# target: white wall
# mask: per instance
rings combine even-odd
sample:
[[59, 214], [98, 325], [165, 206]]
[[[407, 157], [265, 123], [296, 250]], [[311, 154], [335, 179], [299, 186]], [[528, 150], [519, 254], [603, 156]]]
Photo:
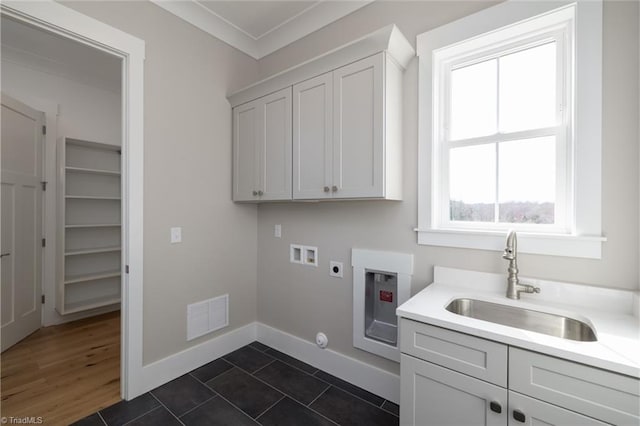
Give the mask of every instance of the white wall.
[[[403, 122], [404, 140], [404, 199], [400, 202], [340, 202], [309, 204], [263, 204], [258, 211], [258, 321], [313, 342], [317, 331], [326, 332], [332, 349], [396, 373], [399, 365], [352, 347], [352, 275], [349, 267], [345, 268], [344, 280], [328, 277], [329, 261], [336, 260], [350, 266], [350, 251], [352, 247], [397, 251], [415, 254], [415, 269], [411, 293], [417, 292], [432, 280], [433, 265], [506, 273], [506, 264], [498, 252], [449, 248], [418, 246], [413, 228], [417, 226], [417, 67], [415, 59], [405, 73]], [[608, 240], [604, 245], [602, 260], [596, 260], [530, 255], [520, 255], [520, 275], [620, 288], [638, 289], [638, 109], [638, 2], [607, 2], [604, 9], [603, 230]], [[260, 60], [261, 78], [352, 40], [386, 24], [395, 23], [413, 44], [418, 34], [487, 6], [482, 2], [377, 1], [281, 50]], [[291, 242], [319, 247], [319, 268], [311, 268], [290, 264], [288, 260], [288, 247]], [[274, 224], [282, 224], [282, 239], [273, 238]]]
[[[143, 311], [143, 356], [145, 365], [174, 354], [256, 320], [256, 270], [257, 222], [255, 206], [236, 205], [231, 200], [231, 111], [226, 94], [257, 79], [256, 61], [148, 2], [72, 2], [63, 4], [146, 41], [146, 54], [144, 74], [144, 195], [144, 264]], [[186, 342], [186, 311], [187, 304], [229, 293], [229, 328]], [[169, 244], [169, 229], [181, 225], [183, 243]]]
[[2, 63], [2, 91], [17, 99], [41, 99], [59, 104], [58, 129], [58, 135], [112, 144], [120, 145], [121, 133], [120, 119], [121, 101], [119, 92], [109, 91], [38, 70], [3, 58]]

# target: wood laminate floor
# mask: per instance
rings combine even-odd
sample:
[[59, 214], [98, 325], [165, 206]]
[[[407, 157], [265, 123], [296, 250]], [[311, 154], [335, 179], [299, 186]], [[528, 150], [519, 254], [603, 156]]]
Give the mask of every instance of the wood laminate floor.
[[120, 313], [118, 311], [61, 325], [42, 328], [1, 354], [1, 416], [9, 418], [41, 417], [44, 425], [67, 425], [92, 413], [120, 401]]

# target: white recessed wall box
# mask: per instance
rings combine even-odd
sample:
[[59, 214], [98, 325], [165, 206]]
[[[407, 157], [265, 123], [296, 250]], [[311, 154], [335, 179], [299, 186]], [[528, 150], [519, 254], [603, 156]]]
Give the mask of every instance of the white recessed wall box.
[[398, 323], [396, 313], [396, 308], [410, 298], [411, 277], [413, 273], [413, 255], [400, 253], [358, 249], [352, 249], [353, 285], [353, 346], [398, 362], [400, 361], [400, 347], [398, 339]]

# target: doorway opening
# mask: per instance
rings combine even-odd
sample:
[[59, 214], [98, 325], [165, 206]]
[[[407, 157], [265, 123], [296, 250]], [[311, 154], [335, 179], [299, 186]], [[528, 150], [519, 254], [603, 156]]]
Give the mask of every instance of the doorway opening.
[[[2, 318], [3, 416], [24, 417], [42, 416], [53, 422], [74, 421], [126, 394], [120, 384], [121, 366], [121, 294], [124, 287], [126, 224], [122, 196], [127, 193], [122, 174], [126, 160], [123, 156], [123, 125], [122, 58], [2, 14], [2, 21], [2, 171], [2, 249], [11, 255], [2, 257]], [[64, 377], [76, 390], [77, 395], [62, 397]], [[22, 182], [11, 178], [22, 177]]]

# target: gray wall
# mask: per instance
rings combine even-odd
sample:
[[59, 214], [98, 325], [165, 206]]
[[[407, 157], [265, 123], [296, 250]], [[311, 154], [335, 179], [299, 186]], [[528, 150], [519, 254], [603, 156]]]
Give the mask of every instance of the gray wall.
[[[144, 145], [144, 286], [143, 351], [145, 364], [166, 357], [207, 339], [213, 335], [186, 342], [186, 307], [189, 303], [228, 293], [230, 297], [230, 326], [217, 334], [223, 333], [256, 320], [256, 206], [235, 205], [231, 201], [231, 112], [225, 94], [256, 80], [256, 61], [148, 2], [65, 2], [68, 6], [146, 41], [144, 125], [145, 138]], [[183, 244], [169, 245], [169, 228], [173, 226], [183, 226]]]
[[[312, 342], [317, 331], [326, 332], [332, 349], [397, 373], [398, 365], [352, 347], [352, 278], [350, 264], [350, 249], [354, 247], [414, 253], [415, 261], [412, 295], [431, 281], [433, 265], [438, 265], [501, 273], [506, 272], [506, 264], [497, 252], [422, 246], [416, 245], [416, 235], [412, 230], [417, 224], [417, 67], [415, 59], [405, 74], [404, 97], [404, 198], [402, 202], [348, 202], [260, 205], [258, 212], [258, 320]], [[610, 287], [638, 289], [638, 205], [638, 59], [638, 2], [606, 2], [604, 11], [603, 233], [609, 240], [604, 244], [602, 260], [592, 260], [534, 255], [520, 255], [521, 275]], [[413, 44], [418, 34], [487, 6], [480, 2], [378, 1], [259, 61], [262, 78], [352, 40], [386, 24], [395, 23]], [[319, 246], [319, 268], [313, 268], [290, 264], [288, 260], [289, 243]], [[345, 279], [330, 278], [327, 273], [330, 259], [345, 262]], [[274, 224], [282, 224], [282, 239], [273, 238]]]

